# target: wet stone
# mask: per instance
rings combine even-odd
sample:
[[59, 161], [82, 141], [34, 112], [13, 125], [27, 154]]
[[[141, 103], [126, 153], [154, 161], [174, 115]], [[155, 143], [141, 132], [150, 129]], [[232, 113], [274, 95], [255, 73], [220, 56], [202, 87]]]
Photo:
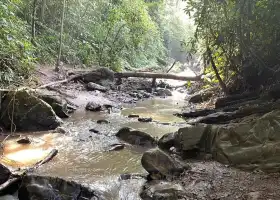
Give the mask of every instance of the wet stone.
[[98, 112], [102, 110], [102, 106], [101, 105], [94, 102], [88, 102], [86, 106], [86, 110], [96, 112]]
[[31, 142], [29, 138], [27, 137], [22, 137], [18, 139], [17, 142], [19, 144], [30, 144]]
[[97, 124], [107, 124], [111, 123], [107, 120], [103, 119], [101, 120], [97, 120]]
[[147, 122], [145, 123], [149, 122], [152, 122], [152, 118], [138, 118], [138, 121], [141, 122]]
[[139, 115], [135, 114], [132, 114], [128, 115], [128, 118], [139, 118]]
[[123, 127], [125, 128], [120, 129], [116, 135], [117, 137], [126, 142], [130, 144], [131, 144], [148, 147], [152, 147], [156, 145], [156, 139], [152, 137], [152, 136], [147, 133], [129, 128], [127, 127]]
[[89, 131], [95, 133], [100, 133], [98, 130], [94, 129], [90, 129]]
[[54, 132], [64, 134], [68, 133], [67, 132], [67, 130], [66, 129], [62, 127], [59, 127], [55, 129]]

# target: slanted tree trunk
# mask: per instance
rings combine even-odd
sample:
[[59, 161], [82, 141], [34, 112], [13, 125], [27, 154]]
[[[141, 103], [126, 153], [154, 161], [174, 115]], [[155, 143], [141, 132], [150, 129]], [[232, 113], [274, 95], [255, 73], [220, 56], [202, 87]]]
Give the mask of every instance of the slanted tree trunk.
[[172, 70], [175, 65], [177, 61], [175, 60], [172, 65], [167, 71], [166, 73], [168, 73]]
[[215, 64], [214, 60], [212, 56], [212, 53], [208, 45], [207, 49], [207, 53], [211, 63], [213, 69], [215, 73], [217, 79], [218, 79], [220, 87], [221, 87], [222, 91], [226, 94], [228, 94], [228, 90], [225, 84], [221, 78], [219, 74], [218, 70]]
[[66, 0], [63, 0], [63, 4], [62, 11], [61, 20], [60, 35], [60, 40], [59, 45], [58, 56], [56, 66], [55, 71], [59, 71], [59, 67], [61, 59], [62, 45], [63, 32], [64, 20], [65, 10], [66, 4]]

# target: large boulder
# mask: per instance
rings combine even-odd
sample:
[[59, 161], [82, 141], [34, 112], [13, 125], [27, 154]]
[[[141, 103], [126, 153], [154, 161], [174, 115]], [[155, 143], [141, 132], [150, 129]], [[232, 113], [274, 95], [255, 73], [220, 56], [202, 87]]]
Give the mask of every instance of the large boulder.
[[11, 128], [11, 126], [18, 131], [38, 131], [49, 130], [57, 128], [63, 121], [57, 116], [52, 108], [49, 104], [32, 94], [32, 92], [26, 89], [21, 89], [16, 91], [10, 92], [6, 95], [1, 105], [1, 110], [0, 123], [6, 128]]
[[212, 132], [216, 132], [215, 144], [213, 148], [213, 157], [217, 160], [223, 163], [235, 165], [235, 166], [246, 169], [259, 169], [264, 171], [273, 172], [280, 172], [280, 111], [276, 110], [262, 116], [248, 122], [249, 121], [244, 120], [243, 122], [224, 125], [220, 125], [214, 129], [212, 127]]
[[18, 196], [19, 200], [26, 200], [41, 199], [52, 200], [50, 199], [65, 200], [74, 199], [81, 200], [85, 199], [98, 200], [102, 200], [98, 193], [87, 188], [77, 183], [63, 180], [64, 179], [49, 177], [44, 177], [32, 175], [24, 176], [20, 189], [19, 187]]
[[75, 109], [74, 107], [69, 105], [66, 100], [59, 95], [55, 94], [46, 93], [40, 92], [39, 94], [38, 92], [38, 97], [46, 102], [51, 106], [58, 117], [63, 118], [68, 118], [70, 113], [72, 113]]
[[189, 168], [189, 166], [188, 165], [184, 165], [180, 162], [174, 159], [169, 155], [163, 151], [157, 148], [156, 148], [145, 152], [142, 157], [141, 162], [142, 165], [145, 170], [150, 174], [152, 179], [158, 179], [167, 177], [171, 177], [180, 175], [184, 170]]
[[169, 133], [164, 135], [159, 139], [158, 144], [160, 148], [164, 150], [168, 150], [172, 147], [174, 147], [181, 153], [184, 158], [195, 158], [200, 155], [203, 154], [207, 154], [212, 152], [212, 148], [215, 136], [211, 131], [211, 127], [210, 125], [202, 124], [198, 124], [194, 125], [187, 125], [186, 127], [178, 129], [178, 131], [173, 133]]
[[174, 200], [185, 199], [184, 197], [185, 192], [183, 187], [180, 185], [175, 183], [163, 181], [155, 180], [149, 182], [144, 185], [140, 194], [140, 197], [144, 200]]
[[183, 151], [197, 150], [202, 151], [208, 152], [211, 151], [211, 145], [206, 145], [209, 138], [209, 140], [211, 140], [210, 135], [211, 135], [209, 129], [212, 128], [208, 125], [204, 124], [197, 124], [193, 125], [189, 125], [183, 128], [178, 129], [178, 131], [175, 137], [175, 146], [179, 148]]
[[150, 135], [144, 132], [137, 130], [132, 129], [127, 127], [123, 127], [125, 128], [120, 129], [116, 135], [118, 137], [122, 140], [130, 144], [138, 145], [147, 147], [151, 147], [156, 145], [156, 139], [154, 138]]
[[9, 178], [11, 174], [10, 170], [4, 166], [5, 165], [0, 164], [0, 185], [6, 182]]

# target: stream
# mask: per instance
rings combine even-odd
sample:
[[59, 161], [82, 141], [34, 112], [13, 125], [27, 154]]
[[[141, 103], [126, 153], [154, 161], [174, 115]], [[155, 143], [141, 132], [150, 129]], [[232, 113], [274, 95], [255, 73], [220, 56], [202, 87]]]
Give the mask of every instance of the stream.
[[[135, 200], [140, 199], [138, 194], [145, 180], [140, 178], [138, 179], [120, 180], [120, 175], [127, 173], [137, 173], [146, 174], [145, 170], [141, 167], [141, 156], [146, 149], [126, 144], [124, 149], [117, 151], [108, 151], [113, 144], [122, 143], [114, 134], [122, 127], [129, 127], [143, 131], [153, 136], [158, 138], [167, 133], [176, 131], [180, 127], [184, 126], [184, 120], [176, 117], [172, 114], [181, 110], [184, 103], [184, 94], [174, 91], [172, 97], [162, 98], [153, 98], [138, 102], [134, 105], [123, 105], [122, 111], [113, 109], [111, 113], [105, 112], [86, 112], [83, 107], [75, 112], [69, 119], [65, 120], [63, 127], [68, 131], [66, 134], [45, 132], [46, 133], [26, 133], [31, 137], [32, 143], [29, 145], [21, 145], [16, 143], [16, 139], [10, 139], [5, 142], [4, 155], [1, 162], [13, 168], [20, 168], [27, 167], [32, 165], [44, 157], [54, 148], [58, 149], [58, 154], [52, 161], [37, 169], [34, 173], [41, 175], [60, 177], [67, 180], [72, 180], [90, 187], [91, 188], [102, 192], [106, 199]], [[152, 117], [154, 122], [148, 123], [138, 122], [137, 118], [135, 119], [126, 117], [131, 114], [136, 114], [142, 117]], [[110, 122], [107, 124], [96, 124], [99, 119], [105, 119]], [[88, 131], [91, 129], [99, 130], [99, 134]]]

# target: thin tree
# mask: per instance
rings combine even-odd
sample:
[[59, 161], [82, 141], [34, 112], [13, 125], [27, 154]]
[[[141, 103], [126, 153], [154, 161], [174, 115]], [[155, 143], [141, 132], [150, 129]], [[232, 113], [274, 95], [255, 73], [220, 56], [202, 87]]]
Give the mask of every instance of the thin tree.
[[56, 64], [55, 71], [59, 71], [59, 67], [61, 58], [62, 46], [63, 40], [62, 42], [63, 36], [63, 32], [64, 20], [65, 10], [66, 4], [66, 0], [63, 0], [63, 4], [62, 11], [61, 20], [60, 35], [60, 39], [58, 53], [57, 63]]
[[31, 33], [32, 31], [31, 35], [32, 33], [31, 41], [34, 45], [35, 43], [35, 42], [36, 27], [35, 27], [36, 25], [35, 20], [36, 16], [36, 12], [37, 0], [34, 0], [33, 3], [32, 18], [32, 25], [31, 29], [32, 27]]
[[223, 81], [220, 75], [219, 74], [219, 73], [213, 58], [212, 55], [212, 53], [209, 46], [207, 46], [207, 51], [208, 57], [211, 63], [212, 67], [212, 68], [214, 71], [217, 79], [218, 79], [220, 87], [221, 87], [222, 91], [226, 94], [228, 94], [228, 90], [226, 85]]

